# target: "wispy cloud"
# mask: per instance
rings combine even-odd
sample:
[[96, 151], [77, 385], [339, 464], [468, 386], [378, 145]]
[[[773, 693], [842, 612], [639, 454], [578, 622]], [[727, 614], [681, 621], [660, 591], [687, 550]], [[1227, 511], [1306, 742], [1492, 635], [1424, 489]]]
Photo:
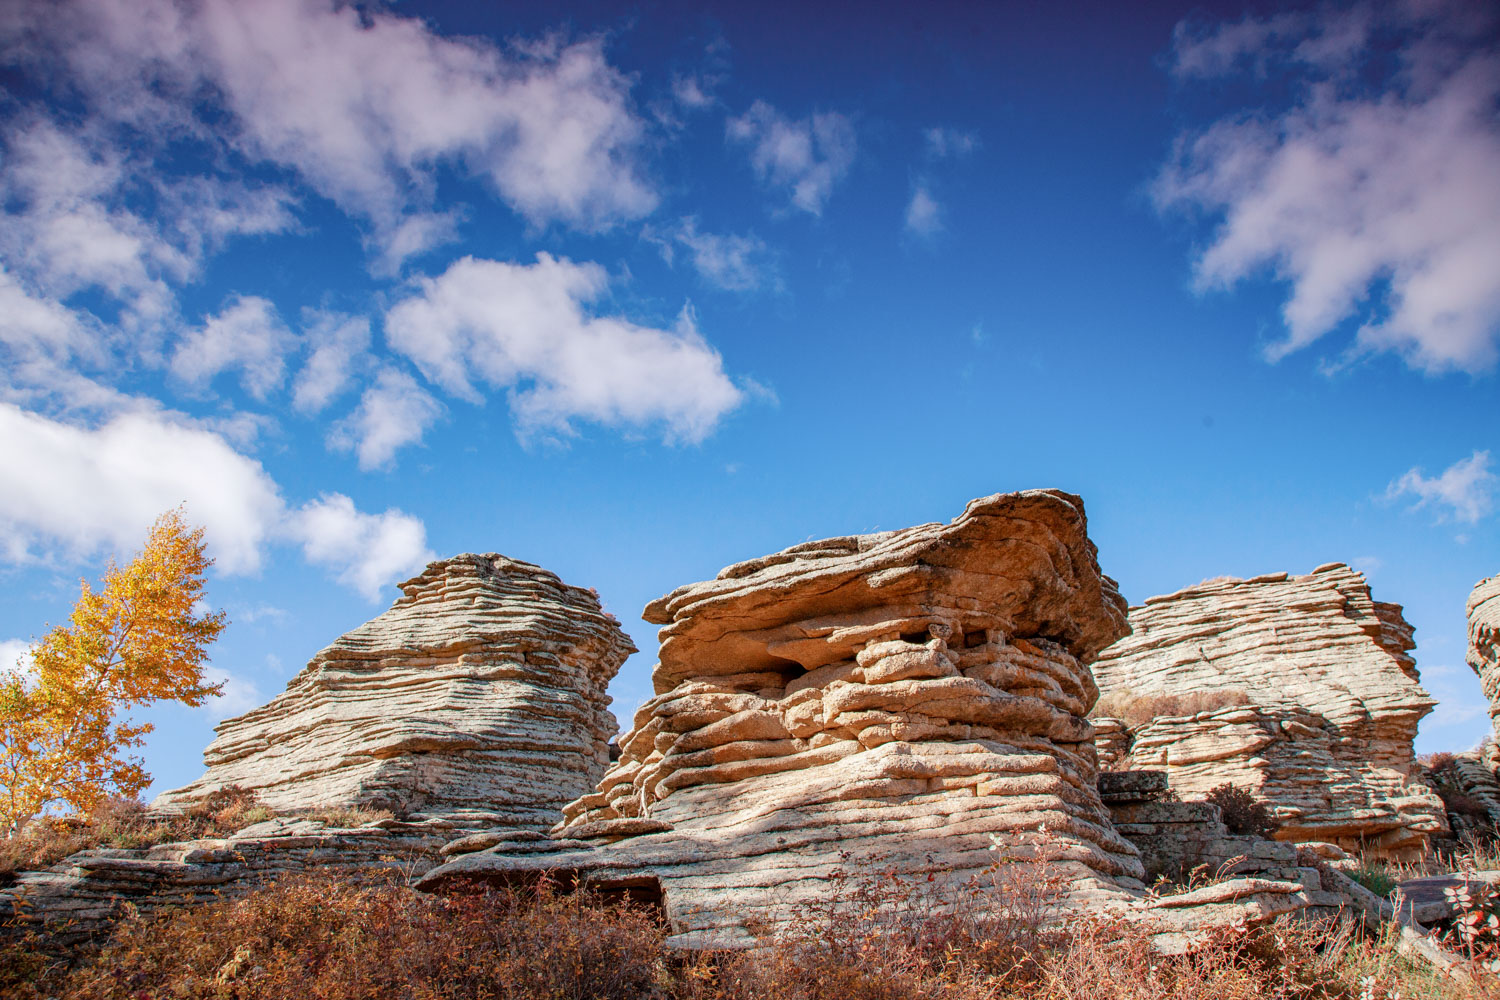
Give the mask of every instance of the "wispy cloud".
[[303, 336], [312, 349], [293, 383], [293, 407], [306, 415], [314, 415], [320, 412], [352, 384], [371, 344], [370, 325], [367, 318], [327, 312], [309, 312], [304, 318], [309, 324]]
[[1485, 40], [1495, 28], [1495, 13], [1478, 5], [1442, 2], [1419, 5], [1354, 5], [1209, 26], [1185, 23], [1176, 29], [1174, 73], [1185, 79], [1243, 73], [1292, 81], [1295, 99], [1280, 111], [1240, 110], [1179, 139], [1152, 192], [1160, 209], [1200, 209], [1219, 223], [1193, 267], [1198, 289], [1226, 288], [1265, 270], [1291, 285], [1283, 311], [1286, 336], [1266, 349], [1272, 361], [1305, 347], [1352, 319], [1359, 325], [1346, 359], [1391, 349], [1425, 372], [1492, 368], [1500, 352], [1500, 128], [1493, 110], [1500, 97], [1500, 55]]
[[1419, 467], [1413, 467], [1387, 487], [1386, 498], [1392, 500], [1414, 496], [1413, 510], [1430, 506], [1438, 509], [1440, 518], [1470, 524], [1476, 523], [1492, 511], [1498, 478], [1490, 470], [1490, 452], [1476, 450], [1470, 457], [1456, 462], [1436, 477], [1425, 476]]
[[905, 228], [911, 234], [925, 238], [931, 238], [943, 229], [942, 207], [934, 197], [926, 184], [917, 184], [905, 212]]
[[201, 388], [221, 372], [238, 369], [242, 386], [256, 399], [264, 400], [269, 392], [282, 384], [285, 370], [285, 356], [295, 342], [270, 301], [257, 296], [237, 296], [217, 314], [210, 317], [199, 327], [186, 333], [179, 342], [172, 356], [171, 372], [190, 385]]
[[349, 497], [331, 492], [305, 505], [293, 514], [290, 521], [291, 534], [301, 541], [306, 558], [311, 562], [331, 567], [340, 581], [353, 587], [372, 601], [380, 599], [385, 586], [414, 574], [436, 557], [426, 545], [425, 529], [421, 520], [394, 508], [378, 515], [358, 511]]
[[[437, 168], [454, 166], [491, 182], [499, 196], [534, 225], [557, 223], [592, 231], [649, 214], [659, 199], [642, 166], [647, 132], [630, 99], [630, 80], [609, 64], [599, 38], [566, 42], [557, 36], [501, 48], [486, 40], [439, 36], [418, 18], [326, 0], [264, 0], [253, 4], [216, 0], [184, 5], [168, 0], [73, 0], [18, 8], [9, 17], [0, 41], [25, 40], [13, 51], [54, 67], [64, 68], [98, 120], [126, 124], [138, 135], [166, 140], [201, 139], [253, 160], [283, 165], [352, 214], [369, 221], [384, 269], [453, 235], [451, 220], [431, 213]], [[108, 247], [138, 236], [126, 230]]]
[[835, 186], [848, 172], [856, 156], [857, 142], [854, 128], [847, 116], [834, 112], [821, 112], [802, 119], [791, 119], [765, 101], [758, 100], [742, 115], [728, 120], [727, 131], [728, 139], [749, 147], [751, 162], [759, 178], [765, 183], [786, 193], [794, 207], [814, 215], [820, 215]]
[[924, 133], [926, 155], [930, 160], [965, 157], [979, 147], [979, 142], [977, 133], [944, 126], [936, 126], [926, 129]]
[[[301, 546], [306, 556], [374, 600], [381, 587], [427, 558], [422, 522], [393, 509], [375, 515], [358, 511], [347, 496], [329, 495], [295, 509], [288, 506], [277, 484], [258, 461], [239, 453], [219, 434], [176, 415], [146, 408], [117, 414], [98, 426], [59, 421], [0, 402], [0, 440], [7, 442], [0, 463], [0, 561], [21, 564], [49, 558], [84, 559], [102, 552], [125, 553], [138, 547], [149, 525], [164, 510], [185, 503], [189, 520], [202, 525], [218, 571], [228, 574], [255, 573], [261, 568], [269, 545], [291, 541]], [[339, 542], [352, 537], [370, 541], [367, 547]], [[335, 532], [327, 539], [317, 535], [325, 527]]]
[[361, 470], [389, 467], [401, 448], [421, 441], [426, 432], [442, 414], [443, 406], [411, 376], [397, 369], [388, 367], [380, 371], [373, 385], [366, 389], [355, 411], [332, 427], [329, 442], [336, 450], [355, 450]]
[[719, 289], [742, 292], [754, 290], [775, 282], [775, 267], [770, 250], [764, 241], [752, 234], [716, 233], [700, 231], [697, 216], [687, 216], [667, 232], [650, 238], [660, 246], [664, 259], [671, 263], [675, 260], [677, 248], [685, 249], [688, 260], [704, 282]]
[[603, 296], [609, 281], [603, 268], [542, 254], [530, 265], [464, 257], [440, 276], [417, 281], [418, 293], [392, 306], [386, 317], [387, 338], [393, 348], [409, 357], [427, 378], [462, 399], [480, 400], [477, 383], [510, 390], [510, 403], [523, 436], [540, 430], [569, 435], [577, 418], [605, 425], [642, 428], [659, 423], [669, 440], [700, 441], [745, 397], [724, 371], [721, 357], [700, 335], [691, 312], [685, 309], [672, 329], [643, 326], [620, 317], [591, 315], [585, 306]]

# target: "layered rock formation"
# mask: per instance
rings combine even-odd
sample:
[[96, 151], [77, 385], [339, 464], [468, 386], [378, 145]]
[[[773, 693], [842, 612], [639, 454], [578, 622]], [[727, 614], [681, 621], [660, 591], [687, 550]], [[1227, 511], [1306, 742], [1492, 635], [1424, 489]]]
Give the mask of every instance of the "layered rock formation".
[[[1327, 842], [1397, 855], [1421, 852], [1428, 836], [1447, 829], [1441, 799], [1417, 779], [1412, 744], [1418, 722], [1435, 703], [1421, 687], [1410, 651], [1414, 644], [1398, 605], [1374, 601], [1362, 575], [1341, 564], [1328, 564], [1300, 577], [1280, 573], [1252, 578], [1212, 580], [1130, 609], [1131, 634], [1103, 652], [1093, 670], [1107, 702], [1132, 704], [1148, 717], [1128, 725], [1099, 722], [1110, 734], [1110, 758], [1119, 764], [1166, 769], [1172, 788], [1188, 798], [1227, 782], [1250, 790], [1266, 803], [1279, 825], [1277, 839]], [[1206, 697], [1215, 691], [1238, 703], [1193, 713], [1149, 717], [1153, 698], [1169, 706], [1174, 696]]]
[[1135, 849], [1114, 831], [1097, 791], [1091, 726], [1083, 718], [1097, 695], [1088, 663], [1125, 630], [1124, 602], [1098, 565], [1079, 498], [1056, 491], [1033, 491], [976, 499], [953, 523], [813, 542], [726, 568], [713, 580], [680, 588], [648, 606], [644, 617], [663, 626], [653, 696], [618, 743], [622, 754], [593, 792], [568, 806], [553, 839], [480, 837], [452, 847], [457, 859], [423, 877], [429, 889], [463, 877], [507, 881], [545, 870], [574, 872], [599, 887], [661, 894], [681, 944], [741, 945], [779, 924], [801, 901], [828, 896], [838, 870], [886, 869], [957, 885], [1002, 858], [1024, 861], [1045, 857], [1066, 875], [1077, 898], [1120, 898], [1142, 873]]
[[567, 585], [545, 569], [496, 554], [466, 554], [433, 563], [402, 586], [403, 594], [390, 609], [321, 650], [279, 696], [263, 707], [224, 722], [204, 755], [208, 773], [194, 783], [158, 797], [155, 806], [169, 811], [226, 786], [239, 785], [279, 812], [352, 804], [459, 821], [461, 825], [541, 830], [557, 822], [563, 805], [590, 789], [609, 763], [608, 741], [616, 730], [605, 687], [634, 647], [592, 592]]
[[1483, 692], [1490, 704], [1490, 715], [1495, 734], [1500, 738], [1500, 574], [1480, 581], [1474, 588], [1467, 602], [1468, 632], [1468, 663], [1480, 677]]
[[45, 870], [20, 873], [14, 884], [0, 889], [0, 937], [34, 930], [53, 946], [72, 944], [104, 932], [128, 904], [142, 913], [242, 896], [277, 877], [314, 868], [339, 870], [347, 878], [374, 877], [385, 871], [399, 877], [428, 870], [440, 859], [439, 850], [460, 830], [451, 822], [431, 819], [415, 823], [387, 820], [350, 829], [307, 820], [273, 820], [248, 827], [228, 837], [165, 844], [143, 849], [104, 848], [80, 852]]

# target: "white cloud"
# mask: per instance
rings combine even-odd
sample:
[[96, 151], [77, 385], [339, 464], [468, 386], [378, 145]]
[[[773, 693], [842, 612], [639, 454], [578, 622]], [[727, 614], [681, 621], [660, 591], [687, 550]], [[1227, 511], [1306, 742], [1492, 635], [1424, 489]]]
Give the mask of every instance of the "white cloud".
[[209, 318], [202, 326], [185, 334], [173, 354], [171, 368], [173, 374], [191, 385], [202, 387], [218, 374], [227, 370], [240, 369], [242, 386], [258, 399], [265, 399], [270, 390], [280, 386], [284, 377], [284, 356], [295, 341], [278, 316], [272, 303], [257, 296], [238, 296], [218, 314]]
[[208, 699], [198, 710], [214, 722], [242, 714], [263, 704], [266, 700], [253, 680], [232, 673], [223, 668], [208, 664], [204, 670], [205, 679], [210, 683], [224, 685], [219, 695]]
[[473, 382], [510, 389], [510, 401], [523, 435], [536, 429], [568, 434], [575, 418], [613, 426], [663, 425], [668, 438], [696, 442], [712, 431], [721, 417], [741, 403], [744, 395], [724, 373], [720, 355], [704, 341], [686, 309], [671, 331], [642, 326], [621, 318], [592, 316], [583, 307], [605, 294], [609, 278], [598, 264], [580, 264], [541, 253], [534, 264], [525, 265], [464, 257], [438, 277], [418, 280], [418, 293], [396, 304], [385, 317], [389, 345], [413, 360], [425, 376], [456, 395], [475, 401], [481, 398]]
[[0, 673], [12, 670], [19, 670], [24, 671], [30, 668], [30, 660], [31, 642], [23, 639], [0, 640]]
[[[644, 123], [630, 105], [630, 80], [608, 63], [598, 38], [564, 44], [555, 37], [501, 49], [485, 39], [438, 36], [422, 19], [328, 0], [207, 0], [185, 5], [168, 0], [78, 0], [29, 7], [13, 15], [12, 38], [24, 32], [29, 50], [41, 65], [66, 65], [97, 114], [164, 133], [218, 135], [243, 154], [289, 167], [348, 212], [371, 220], [387, 266], [452, 234], [430, 216], [437, 167], [455, 165], [489, 181], [505, 201], [536, 226], [556, 221], [592, 231], [645, 216], [659, 200], [640, 163], [646, 139]], [[229, 121], [198, 109], [205, 95], [231, 114]], [[412, 215], [427, 220], [415, 229], [407, 223]]]
[[[1287, 336], [1267, 349], [1272, 361], [1308, 345], [1353, 317], [1360, 324], [1349, 357], [1392, 349], [1426, 372], [1492, 368], [1500, 354], [1500, 128], [1493, 110], [1500, 97], [1500, 58], [1474, 31], [1487, 15], [1442, 3], [1430, 5], [1359, 7], [1244, 21], [1209, 30], [1178, 26], [1175, 71], [1185, 77], [1226, 74], [1246, 65], [1260, 74], [1272, 62], [1300, 87], [1296, 102], [1278, 113], [1241, 113], [1179, 138], [1174, 155], [1155, 181], [1154, 196], [1159, 208], [1197, 208], [1222, 221], [1194, 265], [1198, 289], [1225, 288], [1266, 269], [1291, 285], [1283, 313]], [[1380, 77], [1369, 53], [1394, 49], [1393, 70]]]
[[977, 135], [973, 132], [960, 130], [949, 127], [931, 127], [924, 131], [926, 154], [931, 160], [939, 160], [951, 157], [958, 158], [973, 152], [979, 145]]
[[443, 407], [408, 374], [393, 368], [385, 368], [380, 371], [374, 384], [365, 391], [356, 410], [332, 429], [329, 439], [330, 446], [338, 450], [355, 450], [361, 470], [368, 470], [389, 466], [400, 448], [421, 441], [426, 431], [443, 412]]
[[1409, 496], [1416, 497], [1413, 510], [1432, 505], [1446, 509], [1442, 517], [1469, 524], [1476, 523], [1492, 510], [1498, 477], [1489, 470], [1490, 452], [1476, 450], [1470, 457], [1456, 462], [1436, 477], [1425, 477], [1420, 468], [1414, 467], [1389, 485], [1386, 494], [1387, 500]]
[[0, 255], [53, 295], [65, 296], [95, 286], [154, 319], [166, 311], [171, 297], [161, 275], [180, 280], [191, 272], [193, 262], [142, 218], [116, 204], [127, 176], [122, 156], [96, 138], [68, 130], [45, 118], [12, 122], [5, 134], [4, 162], [0, 166], [0, 204], [7, 206], [0, 229]]
[[261, 565], [261, 550], [273, 531], [283, 508], [276, 486], [259, 463], [234, 451], [218, 434], [177, 423], [154, 411], [123, 413], [94, 430], [55, 421], [0, 402], [0, 440], [7, 442], [0, 465], [0, 555], [13, 563], [33, 559], [33, 549], [60, 547], [72, 558], [82, 558], [100, 549], [127, 552], [139, 546], [149, 525], [165, 510], [185, 502], [189, 520], [205, 526], [211, 552], [224, 573], [253, 572]]
[[696, 75], [678, 75], [673, 78], [671, 89], [673, 97], [677, 103], [687, 109], [695, 111], [707, 109], [717, 103], [717, 99], [712, 95], [709, 83]]
[[703, 280], [712, 286], [731, 291], [749, 291], [757, 289], [771, 277], [772, 268], [766, 243], [752, 235], [716, 234], [699, 231], [697, 217], [684, 217], [668, 237], [669, 242], [663, 247], [663, 255], [670, 263], [672, 259], [671, 247], [673, 243], [686, 248], [693, 266]]
[[[206, 254], [232, 236], [278, 232], [292, 225], [288, 194], [275, 187], [249, 187], [240, 182], [208, 175], [175, 177], [138, 160], [127, 142], [111, 140], [108, 130], [91, 124], [71, 128], [35, 114], [24, 114], [7, 124], [0, 170], [0, 203], [6, 205], [0, 223], [0, 256], [46, 293], [64, 298], [85, 289], [98, 288], [127, 308], [126, 322], [149, 331], [172, 316], [176, 299], [169, 286], [196, 277]], [[129, 206], [150, 202], [152, 222]]]
[[[237, 452], [219, 434], [160, 411], [142, 409], [117, 415], [97, 428], [64, 423], [0, 402], [0, 441], [7, 443], [0, 461], [0, 560], [19, 564], [56, 554], [78, 561], [104, 551], [122, 554], [137, 550], [150, 524], [165, 510], [185, 503], [188, 521], [201, 525], [217, 570], [229, 574], [255, 573], [261, 566], [267, 546], [278, 541], [296, 541], [311, 562], [328, 567], [342, 580], [374, 600], [382, 586], [426, 553], [422, 522], [393, 508], [378, 515], [359, 512], [349, 498], [334, 494], [289, 511], [277, 485], [260, 463]], [[370, 543], [366, 548], [348, 541], [352, 538]]]
[[813, 215], [820, 215], [835, 184], [845, 176], [854, 160], [857, 145], [854, 127], [846, 116], [833, 112], [818, 113], [803, 119], [790, 119], [765, 101], [757, 100], [744, 115], [728, 120], [727, 135], [733, 141], [749, 145], [752, 166], [762, 181], [787, 191], [794, 206]]
[[943, 229], [942, 208], [925, 184], [919, 184], [914, 191], [905, 213], [905, 228], [915, 235], [926, 238], [932, 237]]
[[299, 412], [309, 415], [317, 414], [349, 387], [356, 372], [358, 362], [368, 351], [370, 344], [370, 326], [368, 318], [327, 312], [311, 312], [303, 318], [309, 322], [303, 336], [311, 348], [311, 352], [295, 379], [293, 386], [293, 406]]
[[393, 508], [377, 516], [358, 511], [349, 497], [331, 492], [306, 504], [295, 513], [290, 521], [292, 534], [301, 541], [307, 561], [331, 567], [340, 581], [353, 587], [372, 601], [378, 599], [387, 582], [398, 581], [416, 573], [436, 556], [426, 546], [425, 529], [421, 520]]

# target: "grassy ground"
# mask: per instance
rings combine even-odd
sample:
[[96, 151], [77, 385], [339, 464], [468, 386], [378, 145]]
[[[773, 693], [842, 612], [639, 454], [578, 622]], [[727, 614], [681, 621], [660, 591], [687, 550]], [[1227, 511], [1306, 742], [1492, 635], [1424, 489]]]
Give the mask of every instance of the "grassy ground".
[[[257, 801], [253, 794], [233, 787], [214, 793], [177, 816], [153, 816], [139, 800], [119, 799], [108, 801], [85, 817], [41, 818], [27, 825], [17, 837], [0, 837], [0, 887], [10, 883], [18, 872], [42, 870], [81, 850], [96, 848], [145, 848], [159, 844], [204, 838], [221, 838], [276, 815]], [[331, 826], [354, 826], [389, 817], [391, 813], [358, 809], [343, 809], [301, 814], [299, 818], [319, 820]]]
[[426, 1000], [492, 997], [513, 1000], [1008, 1000], [1415, 1000], [1428, 997], [1497, 1000], [1500, 990], [1458, 987], [1398, 957], [1393, 939], [1361, 936], [1351, 925], [1278, 924], [1253, 933], [1226, 934], [1192, 957], [1164, 958], [1153, 953], [1143, 937], [1106, 922], [1071, 921], [1066, 930], [1044, 930], [1028, 905], [1000, 917], [925, 910], [906, 895], [894, 906], [881, 903], [882, 887], [860, 886], [849, 899], [814, 908], [769, 947], [753, 953], [682, 954], [663, 947], [666, 932], [655, 911], [547, 889], [481, 890], [441, 897], [415, 893], [399, 882], [353, 885], [328, 874], [290, 877], [239, 900], [122, 921], [109, 941], [66, 967], [23, 943], [0, 950], [0, 996], [22, 1000], [139, 1000], [166, 997], [347, 1000], [392, 997]]

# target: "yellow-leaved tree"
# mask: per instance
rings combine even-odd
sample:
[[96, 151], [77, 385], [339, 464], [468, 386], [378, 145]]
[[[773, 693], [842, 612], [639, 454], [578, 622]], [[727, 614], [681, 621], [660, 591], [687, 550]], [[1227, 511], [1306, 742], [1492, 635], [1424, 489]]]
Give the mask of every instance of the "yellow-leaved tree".
[[123, 568], [110, 563], [98, 591], [82, 580], [80, 597], [66, 625], [57, 626], [31, 646], [29, 666], [0, 673], [0, 825], [11, 835], [44, 811], [61, 805], [85, 813], [109, 795], [135, 796], [151, 782], [139, 758], [130, 756], [154, 726], [121, 718], [129, 710], [167, 699], [198, 707], [223, 686], [205, 682], [206, 650], [227, 624], [224, 613], [200, 610], [205, 571], [213, 562], [206, 554], [202, 528], [189, 527], [179, 508], [162, 515], [152, 527], [142, 552]]

